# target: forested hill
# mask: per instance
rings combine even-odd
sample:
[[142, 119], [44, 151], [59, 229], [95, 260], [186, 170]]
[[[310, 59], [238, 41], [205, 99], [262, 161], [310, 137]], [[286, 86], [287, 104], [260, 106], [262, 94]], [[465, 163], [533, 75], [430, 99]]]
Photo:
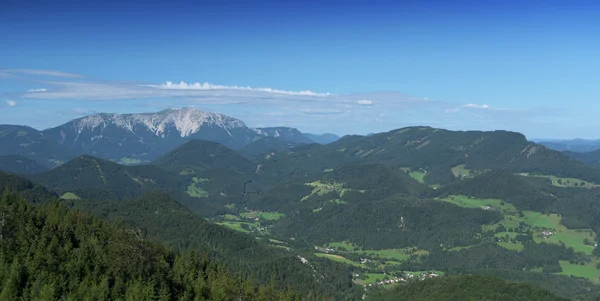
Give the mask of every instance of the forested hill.
[[291, 290], [276, 290], [274, 283], [266, 286], [258, 286], [241, 274], [233, 272], [211, 259], [198, 253], [182, 254], [173, 253], [155, 242], [146, 239], [136, 230], [121, 229], [76, 210], [71, 210], [55, 202], [48, 205], [32, 206], [15, 194], [5, 194], [0, 199], [0, 214], [2, 221], [0, 228], [0, 300], [235, 300], [310, 300]]
[[[249, 235], [207, 221], [176, 202], [167, 194], [160, 192], [149, 192], [139, 198], [119, 201], [99, 201], [71, 200], [71, 205], [91, 212], [98, 216], [115, 221], [121, 221], [153, 238], [166, 243], [178, 250], [204, 250], [230, 268], [252, 276], [258, 283], [267, 283], [272, 279], [276, 281], [276, 287], [283, 288], [289, 286], [304, 294], [312, 293], [333, 296], [337, 299], [350, 300], [358, 296], [356, 288], [352, 284], [350, 275], [351, 269], [345, 265], [314, 256], [310, 253], [296, 252], [270, 246]], [[305, 262], [298, 257], [305, 258]]]
[[215, 169], [227, 169], [225, 168], [238, 169], [250, 165], [250, 160], [235, 151], [215, 142], [199, 140], [191, 140], [152, 162], [152, 164], [160, 167], [166, 170], [177, 174], [192, 175], [198, 174], [204, 171]]
[[32, 203], [48, 203], [58, 198], [57, 194], [50, 192], [42, 186], [35, 184], [28, 180], [22, 177], [13, 174], [2, 172], [0, 170], [0, 195], [6, 193], [15, 193], [19, 194], [25, 198]]
[[490, 301], [564, 301], [568, 300], [531, 285], [510, 283], [498, 278], [483, 276], [455, 276], [453, 277], [441, 278], [424, 281], [412, 282], [409, 284], [402, 284], [390, 290], [378, 290], [366, 300], [381, 301], [411, 301], [415, 300], [424, 301], [456, 300], [467, 301], [483, 300]]
[[581, 162], [588, 165], [593, 166], [599, 167], [600, 165], [600, 150], [592, 150], [594, 151], [586, 152], [577, 152], [567, 151], [563, 152], [565, 155]]
[[170, 173], [156, 166], [151, 165], [125, 166], [109, 161], [89, 156], [81, 156], [46, 172], [29, 176], [34, 182], [39, 183], [61, 195], [68, 192], [72, 193], [82, 198], [101, 199], [120, 199], [136, 197], [145, 192], [157, 189], [167, 189], [179, 191], [185, 191], [187, 180], [178, 175]]
[[312, 176], [321, 171], [349, 164], [376, 163], [403, 169], [409, 172], [423, 172], [425, 183], [432, 185], [444, 185], [457, 179], [463, 170], [479, 173], [496, 169], [518, 172], [549, 174], [565, 177], [579, 178], [594, 182], [600, 182], [600, 169], [590, 169], [580, 162], [573, 160], [561, 153], [529, 141], [522, 134], [504, 131], [483, 132], [479, 131], [451, 131], [426, 127], [410, 127], [367, 136], [346, 136], [328, 145], [307, 145], [281, 151], [264, 157], [259, 160], [263, 173], [259, 176], [268, 183], [277, 182], [283, 178]]
[[40, 173], [48, 170], [48, 168], [40, 164], [33, 160], [23, 156], [19, 155], [7, 155], [5, 156], [0, 156], [0, 171], [15, 173], [26, 174], [31, 174]]

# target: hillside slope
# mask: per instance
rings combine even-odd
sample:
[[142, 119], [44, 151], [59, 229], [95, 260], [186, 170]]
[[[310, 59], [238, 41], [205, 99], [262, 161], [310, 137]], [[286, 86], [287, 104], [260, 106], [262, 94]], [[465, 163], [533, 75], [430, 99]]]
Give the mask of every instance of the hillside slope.
[[102, 199], [120, 199], [136, 197], [145, 192], [157, 189], [170, 189], [184, 191], [188, 181], [177, 175], [169, 173], [153, 165], [125, 166], [105, 160], [88, 156], [82, 156], [75, 159], [46, 172], [29, 176], [34, 181], [61, 195], [68, 192], [72, 193], [81, 198]]
[[40, 173], [48, 170], [47, 167], [40, 164], [33, 160], [23, 156], [17, 155], [6, 155], [4, 156], [0, 156], [0, 171], [9, 172], [19, 174], [31, 174]]
[[250, 165], [250, 160], [235, 151], [215, 142], [199, 140], [191, 140], [164, 155], [151, 163], [163, 169], [177, 174], [188, 175], [195, 175], [213, 169], [231, 169], [236, 170]]
[[531, 285], [510, 283], [498, 278], [482, 276], [456, 276], [413, 282], [406, 284], [402, 284], [390, 290], [378, 290], [366, 300], [388, 301], [405, 301], [420, 300], [424, 301], [453, 300], [476, 300], [499, 301], [511, 300], [518, 301], [533, 301], [537, 300], [542, 301], [566, 301], [568, 299], [557, 296], [549, 292]]

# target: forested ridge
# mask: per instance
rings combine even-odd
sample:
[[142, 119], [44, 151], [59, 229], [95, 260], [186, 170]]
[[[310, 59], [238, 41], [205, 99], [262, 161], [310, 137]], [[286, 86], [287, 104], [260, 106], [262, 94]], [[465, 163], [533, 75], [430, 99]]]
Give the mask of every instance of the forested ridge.
[[600, 270], [599, 223], [600, 170], [583, 164], [525, 139], [521, 134], [503, 131], [487, 132], [455, 132], [425, 127], [411, 127], [368, 136], [348, 136], [327, 145], [309, 144], [274, 150], [251, 159], [214, 142], [191, 141], [169, 152], [150, 165], [126, 166], [85, 155], [47, 172], [28, 176], [35, 184], [10, 177], [18, 191], [34, 203], [43, 192], [39, 184], [51, 189], [50, 199], [60, 195], [64, 204], [135, 230], [145, 239], [159, 241], [179, 252], [200, 249], [227, 269], [252, 277], [257, 285], [267, 285], [272, 277], [276, 290], [292, 288], [301, 294], [326, 295], [338, 300], [359, 299], [365, 285], [379, 284], [381, 279], [434, 270], [438, 276], [473, 274], [493, 275], [509, 281], [531, 283], [564, 297], [588, 300], [599, 295]]
[[482, 276], [455, 276], [425, 281], [413, 282], [388, 290], [380, 290], [369, 296], [368, 300], [385, 301], [404, 301], [421, 300], [425, 301], [450, 300], [477, 300], [500, 301], [510, 300], [519, 301], [563, 301], [568, 299], [557, 296], [531, 285], [510, 283], [504, 281], [498, 278]]
[[17, 194], [5, 193], [0, 200], [0, 299], [5, 300], [292, 300], [315, 299], [309, 296], [302, 296], [292, 290], [277, 290], [274, 283], [266, 285], [257, 285], [250, 279], [230, 271], [221, 264], [200, 253], [175, 253], [155, 242], [145, 239], [135, 229], [123, 229], [56, 202], [45, 205], [31, 206]]

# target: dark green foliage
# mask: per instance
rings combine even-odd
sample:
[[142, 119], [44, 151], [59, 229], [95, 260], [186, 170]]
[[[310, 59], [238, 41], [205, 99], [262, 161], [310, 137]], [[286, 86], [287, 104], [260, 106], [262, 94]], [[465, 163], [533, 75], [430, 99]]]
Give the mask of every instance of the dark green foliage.
[[441, 244], [451, 247], [477, 243], [476, 234], [481, 232], [481, 225], [500, 221], [500, 214], [496, 212], [462, 208], [452, 205], [430, 200], [423, 200], [407, 197], [391, 197], [382, 201], [361, 202], [338, 205], [324, 206], [320, 211], [298, 210], [276, 224], [275, 231], [285, 237], [294, 237], [298, 240], [303, 240], [319, 243], [349, 240], [368, 249], [376, 249], [397, 248], [415, 246], [426, 249], [432, 249]]
[[578, 300], [597, 300], [597, 297], [600, 296], [600, 286], [594, 284], [588, 280], [582, 278], [568, 277], [536, 272], [532, 272], [516, 270], [495, 270], [488, 269], [484, 270], [472, 270], [468, 272], [472, 274], [488, 275], [498, 277], [508, 281], [528, 283], [538, 286], [541, 288], [561, 296]]
[[520, 284], [507, 282], [499, 278], [483, 276], [468, 275], [470, 276], [462, 276], [444, 277], [422, 281], [418, 281], [400, 285], [390, 290], [381, 289], [368, 296], [368, 300], [387, 301], [400, 301], [404, 300], [408, 301], [417, 300], [421, 301], [458, 300], [476, 300], [499, 301], [513, 300], [516, 301], [533, 301], [568, 300], [568, 299], [557, 296], [549, 292], [531, 285], [525, 284]]
[[240, 153], [249, 157], [254, 157], [263, 154], [285, 150], [292, 147], [296, 144], [276, 138], [270, 137], [264, 137], [248, 144], [240, 149], [236, 150]]
[[404, 265], [404, 268], [408, 270], [430, 270], [435, 269], [449, 271], [466, 271], [478, 269], [502, 269], [523, 270], [527, 265], [526, 257], [515, 251], [511, 251], [491, 243], [484, 243], [472, 247], [454, 251], [445, 251], [441, 248], [437, 248], [430, 251], [429, 255], [423, 256], [421, 258], [415, 259]]
[[562, 153], [571, 158], [581, 162], [587, 165], [599, 167], [597, 166], [600, 166], [600, 150], [592, 150], [594, 151], [584, 152], [578, 152], [566, 151]]
[[[213, 257], [223, 261], [230, 268], [242, 271], [252, 276], [260, 283], [266, 283], [273, 278], [281, 289], [287, 285], [306, 294], [312, 292], [351, 299], [355, 292], [351, 280], [348, 266], [309, 255], [301, 255], [308, 258], [312, 266], [304, 264], [298, 258], [298, 253], [290, 252], [264, 245], [251, 236], [208, 222], [171, 199], [167, 194], [159, 192], [150, 192], [139, 198], [119, 201], [94, 201], [78, 200], [71, 203], [77, 207], [88, 210], [101, 217], [124, 222], [138, 231], [142, 235], [165, 242], [179, 250], [206, 250]], [[315, 279], [315, 271], [321, 280]]]
[[526, 177], [507, 172], [499, 171], [490, 171], [469, 179], [465, 179], [451, 184], [436, 191], [435, 195], [441, 197], [445, 197], [449, 195], [467, 195], [479, 198], [496, 198], [515, 205], [517, 208], [525, 210], [544, 211], [552, 205], [556, 200], [555, 196], [560, 188], [550, 186], [551, 183], [549, 179], [544, 178]]
[[185, 191], [189, 180], [177, 175], [169, 173], [153, 165], [125, 166], [109, 161], [88, 156], [81, 156], [50, 171], [30, 176], [32, 180], [60, 194], [67, 192], [71, 192], [82, 198], [97, 199], [120, 199], [136, 197], [147, 191], [158, 189], [165, 189], [175, 191]]
[[137, 230], [124, 230], [75, 210], [71, 210], [57, 203], [36, 207], [27, 204], [16, 195], [6, 194], [0, 199], [0, 300], [56, 300], [60, 299], [75, 300], [301, 300], [300, 295], [290, 290], [277, 290], [273, 284], [257, 288], [252, 281], [231, 273], [228, 269], [205, 256], [194, 253], [187, 255], [178, 255], [145, 238]]
[[351, 188], [355, 190], [364, 190], [368, 195], [368, 199], [381, 199], [396, 194], [402, 194], [419, 196], [430, 189], [426, 186], [416, 181], [401, 170], [392, 168], [378, 164], [354, 164], [336, 169], [332, 172], [326, 173], [323, 177], [324, 181], [331, 182], [344, 183], [344, 187]]
[[191, 140], [157, 159], [151, 163], [173, 173], [180, 174], [195, 175], [201, 172], [213, 169], [226, 169], [228, 168], [236, 170], [246, 166], [250, 164], [250, 160], [234, 151], [218, 143], [214, 142], [198, 140]]
[[34, 203], [48, 203], [58, 197], [58, 195], [50, 192], [43, 187], [35, 184], [28, 180], [13, 174], [5, 173], [0, 171], [0, 195], [4, 193], [9, 192], [17, 193], [21, 195], [26, 198], [29, 202]]
[[6, 155], [4, 156], [0, 156], [0, 171], [9, 172], [19, 174], [33, 174], [43, 172], [49, 169], [33, 160], [23, 156], [17, 155]]

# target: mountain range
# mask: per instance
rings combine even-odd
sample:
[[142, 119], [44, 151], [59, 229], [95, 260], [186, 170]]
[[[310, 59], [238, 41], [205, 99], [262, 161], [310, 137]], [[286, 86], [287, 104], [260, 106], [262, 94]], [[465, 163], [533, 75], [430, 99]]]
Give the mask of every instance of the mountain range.
[[[76, 119], [59, 126], [41, 131], [29, 127], [10, 125], [0, 125], [0, 156], [9, 155], [22, 155], [48, 168], [56, 166], [81, 155], [89, 155], [125, 164], [137, 164], [151, 161], [190, 140], [197, 139], [217, 142], [232, 149], [239, 149], [263, 138], [270, 138], [285, 142], [290, 146], [301, 144], [331, 142], [338, 137], [332, 134], [320, 135], [304, 134], [296, 129], [283, 127], [250, 129], [241, 120], [221, 114], [190, 108], [164, 110], [156, 113], [124, 114], [101, 113]], [[261, 145], [252, 147], [251, 154], [263, 153]], [[264, 146], [264, 152], [272, 151], [272, 147]], [[284, 146], [277, 146], [277, 150]]]
[[[135, 165], [119, 164], [116, 159], [99, 156], [96, 146], [86, 146], [97, 155], [81, 154], [82, 145], [53, 139], [46, 131], [34, 132], [23, 126], [4, 132], [8, 142], [12, 139], [32, 148], [22, 156], [7, 154], [0, 158], [0, 168], [23, 176], [0, 173], [0, 185], [20, 192], [33, 203], [49, 203], [48, 199], [59, 197], [61, 202], [105, 219], [120, 221], [172, 247], [183, 250], [199, 248], [209, 252], [232, 268], [242, 270], [265, 283], [271, 270], [277, 271], [276, 281], [305, 293], [329, 294], [336, 300], [359, 300], [362, 296], [389, 299], [405, 294], [405, 290], [378, 291], [378, 287], [403, 280], [419, 294], [429, 295], [428, 285], [453, 290], [459, 285], [461, 293], [475, 295], [475, 286], [503, 286], [505, 281], [529, 283], [563, 297], [579, 300], [595, 300], [600, 294], [600, 249], [598, 245], [600, 229], [600, 168], [567, 152], [556, 151], [526, 139], [523, 134], [507, 131], [452, 131], [423, 126], [408, 127], [365, 136], [349, 135], [326, 144], [313, 143], [298, 130], [284, 127], [251, 129], [244, 126], [234, 133], [233, 128], [211, 129], [225, 137], [220, 141], [196, 138], [196, 132], [184, 136], [176, 126], [161, 134], [155, 134], [151, 145], [165, 147]], [[73, 158], [51, 168], [37, 163], [56, 160], [44, 145], [65, 148]], [[120, 148], [119, 156], [134, 159], [147, 144], [132, 141], [131, 154]], [[110, 121], [111, 140], [125, 129]], [[127, 135], [150, 132], [135, 125]], [[115, 143], [105, 142], [104, 154], [111, 153]], [[32, 161], [37, 152], [43, 152], [48, 160]], [[482, 277], [467, 278], [464, 274], [494, 276], [505, 280]], [[518, 294], [523, 300], [536, 298], [525, 291]], [[177, 110], [168, 110], [160, 114], [184, 114]], [[486, 298], [486, 291], [477, 291], [478, 298]], [[234, 136], [245, 143], [230, 144]], [[538, 291], [540, 298], [547, 298], [545, 292]], [[126, 146], [133, 136], [121, 141]], [[123, 120], [139, 120], [127, 115]], [[411, 281], [431, 281], [421, 285]], [[408, 299], [419, 297], [406, 293]]]
[[579, 153], [589, 152], [594, 151], [600, 149], [600, 140], [578, 139], [564, 139], [566, 140], [556, 139], [553, 140], [549, 139], [531, 139], [534, 141], [551, 149], [559, 151], [567, 151]]

